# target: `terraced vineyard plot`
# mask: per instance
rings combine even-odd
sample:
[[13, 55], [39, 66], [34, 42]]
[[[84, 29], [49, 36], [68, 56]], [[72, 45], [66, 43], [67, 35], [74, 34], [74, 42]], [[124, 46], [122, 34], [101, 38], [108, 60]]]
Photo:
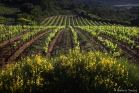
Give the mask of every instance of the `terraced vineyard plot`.
[[69, 28], [64, 29], [63, 31], [58, 37], [55, 44], [54, 45], [51, 55], [53, 56], [57, 55], [56, 56], [63, 54], [67, 54], [69, 50], [69, 49], [73, 49], [75, 47], [74, 43], [73, 36]]
[[[79, 38], [83, 38], [83, 37], [86, 38], [87, 40], [86, 42], [88, 42], [89, 46], [88, 45], [86, 46], [84, 44], [81, 43], [82, 45], [81, 45], [81, 49], [83, 47], [84, 49], [83, 50], [86, 50], [87, 49], [87, 46], [91, 48], [92, 51], [100, 51], [105, 53], [109, 51], [106, 48], [103, 44], [99, 42], [96, 38], [91, 36], [89, 33], [86, 32], [87, 32], [80, 29], [76, 29], [76, 31], [77, 31], [85, 36], [82, 37], [79, 36]], [[88, 42], [89, 40], [91, 43]], [[86, 47], [86, 48], [85, 48]]]
[[[77, 28], [81, 28], [85, 32], [89, 34], [93, 37], [94, 37], [96, 42], [98, 43], [96, 44], [100, 43], [99, 44], [98, 46], [102, 46], [105, 51], [106, 48], [106, 51], [112, 55], [118, 58], [122, 57], [127, 58], [131, 61], [133, 61], [138, 64], [139, 60], [138, 47], [138, 42], [137, 40], [139, 39], [138, 34], [139, 36], [139, 32], [138, 28], [132, 27], [113, 26], [109, 26], [106, 25], [102, 26], [88, 26], [80, 27], [82, 26], [77, 26]], [[130, 32], [131, 32], [133, 33], [131, 35]], [[131, 31], [135, 31], [133, 32]], [[122, 29], [124, 30], [121, 30]]]
[[135, 61], [137, 64], [139, 61], [139, 57], [137, 52], [138, 50], [134, 48], [135, 49], [131, 49], [129, 46], [125, 46], [124, 42], [118, 42], [112, 37], [107, 36], [105, 35], [101, 35], [103, 38], [109, 40], [114, 43], [118, 45], [117, 48], [117, 50], [121, 50], [124, 52], [120, 52], [122, 53], [118, 56], [121, 57], [129, 57], [129, 61], [131, 59]]
[[21, 58], [25, 58], [25, 57], [34, 55], [38, 55], [38, 54], [42, 56], [46, 56], [46, 52], [45, 54], [43, 47], [44, 49], [45, 44], [45, 40], [49, 35], [51, 32], [49, 32], [34, 42], [26, 49], [22, 52], [16, 60], [21, 60]]
[[10, 38], [8, 43], [8, 41], [6, 41], [0, 44], [1, 46], [0, 52], [1, 50], [0, 57], [0, 62], [1, 66], [7, 62], [13, 62], [24, 50], [25, 49], [28, 47], [36, 40], [47, 33], [51, 31], [50, 30], [48, 31], [44, 31], [46, 30], [41, 31], [37, 30], [35, 33], [35, 31], [29, 32], [25, 34], [18, 36], [14, 38]]
[[[78, 49], [83, 50], [89, 51], [91, 50], [95, 52], [99, 51], [113, 55], [118, 58], [119, 57], [126, 57], [135, 62], [138, 63], [139, 59], [139, 28], [135, 27], [126, 27], [119, 25], [111, 24], [109, 23], [92, 21], [81, 17], [71, 16], [52, 16], [54, 17], [47, 18], [40, 24], [43, 25], [39, 27], [27, 26], [17, 26], [17, 28], [14, 28], [9, 26], [8, 31], [5, 31], [4, 26], [2, 25], [0, 26], [1, 28], [1, 32], [3, 31], [8, 32], [8, 38], [5, 36], [7, 35], [0, 35], [2, 36], [0, 46], [1, 49], [0, 58], [1, 63], [4, 62], [8, 61], [11, 56], [21, 47], [30, 40], [30, 38], [34, 39], [37, 35], [38, 34], [43, 33], [38, 31], [41, 29], [46, 28], [59, 28], [63, 26], [63, 30], [64, 31], [60, 32], [62, 30], [58, 29], [57, 29], [55, 33], [51, 34], [49, 38], [46, 38], [47, 40], [34, 41], [34, 44], [24, 51], [22, 55], [19, 56], [21, 57], [25, 57], [26, 53], [27, 54], [31, 55], [40, 51], [40, 54], [52, 56], [57, 56], [61, 54], [67, 54], [68, 49], [73, 49], [80, 48]], [[24, 39], [23, 41], [24, 38], [22, 38], [26, 33], [29, 38]], [[41, 47], [41, 49], [37, 49], [33, 48], [33, 46], [37, 48], [37, 47]], [[30, 31], [25, 32], [24, 28], [26, 28]], [[17, 29], [21, 29], [20, 33]], [[41, 44], [43, 41], [43, 49]], [[31, 32], [35, 29], [34, 33]], [[12, 32], [10, 32], [14, 29], [16, 29]], [[10, 38], [10, 42], [8, 39], [9, 38]], [[45, 35], [44, 37], [41, 38], [45, 38]], [[59, 34], [59, 35], [56, 34], [60, 33]]]
[[88, 40], [86, 36], [84, 34], [77, 30], [74, 31], [77, 31], [78, 37], [79, 42], [80, 40], [80, 49], [82, 50], [89, 51], [93, 50], [93, 45], [90, 40]]
[[[102, 22], [91, 21], [81, 17], [69, 16], [54, 16], [46, 19], [41, 23], [41, 26], [25, 26], [26, 30], [28, 28], [27, 33], [23, 26], [19, 26], [22, 32], [18, 32], [17, 27], [14, 31], [12, 26], [6, 28], [12, 28], [12, 30], [7, 29], [0, 25], [0, 34], [3, 30], [5, 33], [0, 35], [0, 61], [1, 65], [0, 80], [0, 92], [4, 93], [5, 90], [11, 93], [18, 93], [19, 91], [32, 93], [36, 92], [47, 93], [72, 93], [76, 92], [77, 93], [81, 92], [90, 93], [108, 93], [115, 93], [113, 89], [119, 89], [132, 88], [139, 91], [139, 69], [137, 64], [139, 64], [139, 27], [131, 27], [118, 25]], [[5, 66], [5, 62], [7, 65], [7, 62], [11, 65]], [[6, 66], [9, 67], [5, 70]]]

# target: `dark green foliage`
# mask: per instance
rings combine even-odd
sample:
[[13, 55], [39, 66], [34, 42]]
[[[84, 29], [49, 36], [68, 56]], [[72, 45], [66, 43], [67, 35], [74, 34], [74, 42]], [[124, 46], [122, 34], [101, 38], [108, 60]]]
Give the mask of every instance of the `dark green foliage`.
[[21, 11], [29, 14], [30, 12], [31, 14], [31, 10], [32, 11], [34, 7], [33, 4], [29, 3], [24, 3], [20, 8]]
[[80, 14], [81, 16], [85, 16], [86, 15], [86, 11], [84, 11], [82, 10]]
[[[22, 13], [26, 13], [32, 19], [38, 22], [38, 23], [44, 18], [51, 16], [60, 15], [77, 15], [89, 18], [93, 20], [107, 22], [112, 23], [125, 24], [127, 25], [131, 23], [132, 25], [137, 24], [138, 20], [137, 22], [139, 13], [139, 7], [135, 7], [130, 9], [130, 10], [125, 9], [119, 10], [117, 10], [113, 8], [101, 6], [94, 6], [92, 1], [92, 3], [75, 2], [70, 0], [0, 0], [5, 3], [9, 2], [10, 4], [13, 3], [17, 4], [19, 3], [21, 4], [20, 8], [21, 12], [20, 15], [22, 15]], [[94, 15], [92, 16], [88, 16], [88, 14]], [[86, 2], [88, 2], [87, 0]], [[70, 1], [72, 2], [69, 2]]]
[[136, 25], [139, 26], [139, 17], [136, 19], [131, 21], [132, 25]]

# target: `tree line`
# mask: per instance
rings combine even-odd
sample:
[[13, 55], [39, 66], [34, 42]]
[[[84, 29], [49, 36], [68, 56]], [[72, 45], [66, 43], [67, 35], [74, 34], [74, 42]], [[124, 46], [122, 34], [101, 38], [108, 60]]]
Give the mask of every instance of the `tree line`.
[[64, 0], [0, 0], [0, 2], [12, 4], [10, 3], [19, 4], [20, 4], [20, 6], [19, 8], [21, 11], [22, 12], [17, 15], [17, 18], [21, 18], [21, 17], [33, 20], [35, 20], [39, 23], [42, 19], [50, 16], [59, 15], [73, 15], [82, 16], [88, 18], [92, 19], [90, 20], [95, 20], [108, 22], [115, 23], [132, 24], [137, 25], [138, 20], [139, 8], [136, 8], [128, 10], [129, 9], [118, 10], [111, 7], [101, 6], [96, 6], [92, 4], [85, 3], [79, 2], [75, 2]]

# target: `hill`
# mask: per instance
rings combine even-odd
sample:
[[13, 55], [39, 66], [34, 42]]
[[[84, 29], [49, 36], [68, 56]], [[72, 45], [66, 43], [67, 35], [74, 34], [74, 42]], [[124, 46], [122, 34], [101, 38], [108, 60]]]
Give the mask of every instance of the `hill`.
[[67, 0], [70, 1], [83, 2], [103, 2], [116, 3], [123, 3], [127, 4], [128, 3], [133, 3], [131, 4], [135, 3], [139, 3], [139, 0]]
[[[123, 91], [131, 91], [136, 93], [139, 89], [139, 77], [138, 79], [139, 71], [139, 55], [138, 57], [139, 51], [139, 27], [124, 26], [119, 24], [114, 24], [108, 23], [89, 20], [85, 18], [81, 17], [73, 16], [65, 16], [52, 16], [43, 20], [40, 25], [33, 26], [25, 25], [20, 25], [10, 26], [0, 25], [0, 74], [0, 93], [63, 93], [115, 93], [115, 91], [119, 92], [119, 87]], [[133, 90], [127, 90], [129, 89], [135, 89]]]
[[[23, 18], [31, 21], [28, 22], [36, 21], [38, 25], [44, 18], [52, 16], [61, 15], [75, 15], [84, 17], [88, 18], [92, 20], [108, 22], [112, 23], [116, 23], [125, 24], [125, 23], [129, 25], [130, 23], [138, 18], [138, 13], [133, 13], [130, 11], [126, 9], [118, 10], [113, 8], [113, 7], [110, 6], [109, 7], [107, 2], [112, 2], [113, 0], [92, 0], [86, 0], [88, 1], [82, 0], [75, 0], [77, 2], [68, 2], [73, 0], [52, 0], [54, 1], [48, 0], [33, 0], [35, 1], [29, 0], [18, 0], [14, 1], [10, 0], [1, 0], [1, 1], [6, 9], [7, 6], [10, 10], [11, 7], [15, 7], [18, 11], [16, 11], [8, 15], [8, 16], [4, 14], [0, 15], [0, 19], [4, 20], [0, 22], [8, 21], [4, 18], [11, 17], [12, 17], [14, 22], [16, 22], [17, 25], [20, 18]], [[3, 10], [2, 7], [1, 10]], [[91, 3], [86, 3], [89, 2]], [[131, 0], [127, 0], [129, 1]], [[81, 2], [78, 2], [79, 1]]]

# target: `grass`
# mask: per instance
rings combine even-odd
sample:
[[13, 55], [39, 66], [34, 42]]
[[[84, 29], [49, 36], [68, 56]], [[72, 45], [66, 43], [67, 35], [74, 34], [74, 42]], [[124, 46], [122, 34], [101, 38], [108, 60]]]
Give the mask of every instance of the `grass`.
[[[69, 54], [65, 55], [61, 55], [58, 57], [52, 58], [42, 57], [38, 55], [35, 55], [31, 57], [24, 58], [21, 62], [17, 62], [0, 71], [0, 93], [53, 93], [115, 93], [114, 90], [127, 89], [136, 89], [136, 91], [139, 87], [139, 68], [135, 65], [130, 63], [125, 59], [117, 59], [112, 57], [108, 54], [106, 53], [104, 54], [100, 52], [87, 52], [75, 50], [70, 50]], [[136, 93], [138, 92], [133, 92]]]

